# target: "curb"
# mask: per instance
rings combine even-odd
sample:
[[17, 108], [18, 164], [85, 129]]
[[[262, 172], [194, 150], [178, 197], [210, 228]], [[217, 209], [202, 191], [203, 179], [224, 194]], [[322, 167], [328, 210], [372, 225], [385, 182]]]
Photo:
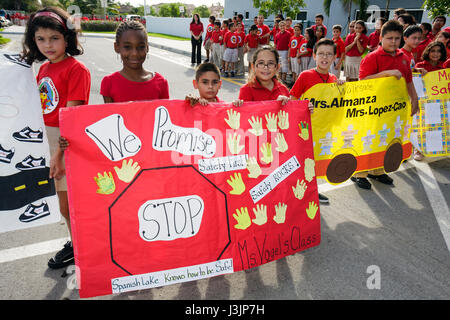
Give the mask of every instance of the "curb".
[[[191, 52], [189, 51], [171, 47], [166, 45], [162, 45], [154, 42], [150, 40], [150, 37], [148, 37], [149, 41], [149, 46], [157, 48], [186, 56], [191, 57]], [[83, 33], [82, 35], [83, 37], [98, 38], [115, 38], [115, 34], [103, 34], [87, 33]], [[5, 34], [5, 35], [9, 34], [20, 35], [24, 33], [22, 32], [1, 31], [0, 34]], [[203, 54], [201, 56], [203, 61], [207, 57]]]

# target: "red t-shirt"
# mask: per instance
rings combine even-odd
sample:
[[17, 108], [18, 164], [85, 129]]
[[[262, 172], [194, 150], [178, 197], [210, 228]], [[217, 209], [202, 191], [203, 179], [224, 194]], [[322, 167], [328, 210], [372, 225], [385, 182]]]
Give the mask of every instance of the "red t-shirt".
[[335, 42], [336, 46], [336, 57], [339, 58], [341, 57], [342, 53], [345, 53], [345, 46], [344, 42], [340, 36], [337, 40], [333, 38], [332, 40]]
[[205, 39], [207, 39], [211, 38], [212, 34], [212, 33], [214, 30], [214, 24], [209, 24], [207, 27], [206, 31], [206, 35]]
[[258, 34], [260, 38], [259, 39], [259, 44], [264, 45], [269, 43], [269, 37], [261, 38], [265, 35], [270, 33], [271, 32], [269, 27], [267, 25], [263, 24], [264, 25], [257, 25], [258, 29]]
[[255, 83], [248, 83], [241, 87], [239, 94], [239, 99], [246, 101], [259, 101], [276, 100], [280, 95], [289, 96], [289, 91], [287, 87], [276, 79], [273, 79], [274, 85], [273, 89], [271, 91], [264, 87], [256, 80]]
[[363, 79], [368, 76], [387, 70], [397, 69], [401, 72], [407, 83], [410, 83], [412, 80], [412, 74], [409, 61], [405, 54], [398, 49], [396, 51], [394, 56], [388, 53], [383, 50], [382, 45], [378, 49], [370, 53], [361, 61], [359, 75], [359, 79]]
[[[364, 52], [359, 52], [357, 45], [356, 44], [345, 54], [348, 56], [362, 56]], [[361, 34], [359, 41], [364, 49], [366, 48], [369, 42], [369, 39], [365, 34]], [[345, 41], [345, 47], [346, 47], [351, 44], [354, 40], [356, 36], [356, 32], [348, 35]]]
[[443, 65], [443, 68], [450, 68], [450, 58], [446, 60]]
[[225, 38], [226, 34], [230, 32], [230, 30], [228, 29], [221, 29], [221, 33], [222, 39], [221, 44], [224, 44], [225, 42]]
[[[323, 29], [324, 27], [324, 32], [323, 37], [326, 37], [327, 32], [327, 28], [326, 26], [322, 24]], [[317, 26], [318, 25], [312, 25], [311, 27], [314, 31], [315, 34]]]
[[188, 30], [192, 31], [195, 36], [201, 35], [202, 34], [204, 30], [203, 28], [203, 24], [202, 23], [194, 24], [196, 23], [191, 23], [190, 25], [190, 29]]
[[286, 31], [290, 33], [292, 37], [294, 34], [294, 28], [292, 27], [288, 27], [290, 28], [286, 28]]
[[315, 69], [311, 69], [301, 72], [289, 94], [294, 97], [298, 99], [310, 88], [315, 85], [319, 83], [333, 83], [337, 81], [337, 77], [333, 74], [329, 73], [326, 75], [321, 74]]
[[237, 32], [236, 33], [236, 34], [238, 38], [238, 47], [242, 47], [244, 44], [244, 42], [246, 35], [244, 31], [239, 32], [241, 33]]
[[401, 48], [400, 50], [405, 56], [409, 61], [409, 64], [411, 69], [415, 67], [415, 61], [414, 57], [413, 52], [408, 51], [404, 48]]
[[378, 46], [380, 42], [380, 31], [377, 30], [373, 32], [369, 35], [369, 41], [368, 46], [372, 48], [377, 49]]
[[118, 72], [115, 72], [102, 78], [100, 93], [103, 96], [110, 97], [115, 102], [139, 101], [146, 100], [169, 99], [169, 89], [167, 80], [158, 73], [155, 72], [153, 78], [144, 82], [137, 82], [128, 80]]
[[308, 41], [304, 38], [300, 44], [299, 51], [299, 53], [302, 53], [307, 52], [307, 54], [301, 56], [304, 57], [311, 57], [313, 53], [313, 48], [307, 48], [307, 43]]
[[272, 36], [274, 40], [278, 32], [280, 32], [280, 29], [274, 26], [270, 32], [270, 33]]
[[83, 63], [72, 57], [66, 57], [63, 61], [56, 63], [45, 62], [40, 68], [36, 78], [40, 93], [41, 103], [45, 125], [52, 127], [59, 127], [59, 109], [67, 106], [67, 101], [83, 101], [85, 105], [89, 103], [89, 98], [91, 82], [90, 72]]
[[428, 61], [421, 61], [414, 66], [417, 68], [423, 68], [429, 72], [440, 70], [444, 68], [443, 64], [445, 63], [440, 61], [439, 61], [437, 65], [435, 66], [431, 65]]
[[275, 38], [276, 49], [280, 51], [287, 51], [289, 48], [289, 44], [291, 36], [291, 35], [288, 31], [280, 32], [282, 31], [278, 32]]
[[224, 38], [224, 43], [225, 43], [227, 48], [231, 48], [232, 49], [237, 48], [239, 41], [239, 40], [236, 33], [234, 32], [227, 32]]
[[301, 35], [297, 36], [299, 37], [293, 36], [290, 39], [289, 45], [290, 51], [290, 57], [295, 58], [302, 42], [302, 40], [305, 38]]
[[412, 51], [416, 53], [416, 63], [422, 61], [422, 56], [423, 52], [427, 46], [431, 41], [427, 36], [423, 41], [419, 43], [419, 45], [414, 49], [416, 50]]
[[213, 43], [221, 43], [220, 37], [222, 36], [222, 32], [219, 30], [215, 30], [212, 32], [211, 39]]
[[257, 35], [248, 34], [245, 38], [245, 43], [247, 43], [249, 48], [257, 48], [258, 46], [259, 40], [259, 36]]

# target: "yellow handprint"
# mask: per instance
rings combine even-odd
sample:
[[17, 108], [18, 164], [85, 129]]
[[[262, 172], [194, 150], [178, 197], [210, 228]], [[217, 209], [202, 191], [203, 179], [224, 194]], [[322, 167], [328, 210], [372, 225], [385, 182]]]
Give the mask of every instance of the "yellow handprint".
[[234, 131], [233, 135], [229, 134], [227, 142], [228, 147], [231, 153], [236, 155], [240, 153], [245, 146], [246, 145], [240, 145], [240, 138], [242, 137], [235, 132]]
[[119, 179], [127, 183], [131, 182], [136, 174], [140, 169], [140, 167], [137, 162], [133, 162], [132, 158], [131, 160], [130, 158], [128, 162], [124, 159], [122, 163], [122, 167], [120, 169], [116, 166], [115, 165], [114, 169]]
[[270, 114], [266, 114], [265, 117], [267, 124], [266, 123], [267, 129], [271, 132], [276, 132], [277, 130], [277, 116], [276, 114], [268, 113]]
[[261, 175], [262, 171], [256, 159], [257, 158], [252, 157], [247, 160], [247, 168], [249, 172], [249, 173], [248, 177], [253, 178], [258, 178], [259, 175]]
[[227, 182], [232, 188], [232, 189], [229, 194], [238, 195], [242, 194], [245, 190], [245, 185], [242, 179], [242, 177], [240, 173], [235, 173], [233, 178], [233, 175], [230, 176], [230, 179], [227, 180]]
[[112, 194], [115, 190], [115, 185], [113, 177], [111, 172], [106, 173], [106, 170], [103, 177], [100, 173], [98, 173], [98, 177], [94, 177], [95, 182], [96, 182], [98, 187], [99, 187], [96, 193], [101, 194]]
[[309, 203], [309, 207], [306, 210], [307, 215], [312, 221], [315, 217], [318, 209], [317, 203], [316, 205], [313, 201]]
[[287, 205], [283, 203], [279, 202], [278, 205], [275, 205], [275, 210], [276, 214], [273, 218], [274, 221], [278, 224], [284, 223], [286, 218]]
[[251, 224], [251, 220], [249, 215], [248, 213], [248, 209], [245, 207], [241, 207], [241, 209], [236, 209], [236, 213], [232, 215], [238, 223], [235, 225], [233, 226], [237, 229], [244, 230], [248, 228]]
[[278, 133], [276, 137], [275, 136], [275, 140], [277, 144], [276, 150], [279, 152], [284, 152], [288, 150], [288, 146], [283, 133]]
[[261, 161], [267, 164], [271, 163], [273, 160], [273, 156], [272, 152], [271, 145], [270, 143], [264, 143], [260, 149], [260, 150], [262, 154]]
[[301, 121], [298, 125], [301, 132], [298, 135], [305, 141], [309, 139], [309, 124], [307, 122]]
[[252, 222], [260, 226], [266, 223], [267, 221], [267, 206], [263, 205], [257, 205], [256, 209], [254, 208], [253, 207], [253, 211], [255, 215], [255, 219], [252, 220]]
[[237, 112], [231, 109], [229, 109], [228, 111], [227, 109], [228, 119], [225, 119], [225, 122], [233, 129], [239, 129], [240, 125], [240, 113]]
[[278, 113], [278, 127], [282, 130], [286, 130], [289, 128], [288, 113], [282, 110], [281, 109]]
[[301, 182], [298, 180], [297, 179], [297, 183], [296, 187], [292, 186], [292, 191], [293, 189], [294, 196], [300, 200], [303, 199], [305, 191], [306, 191], [307, 187], [305, 182], [303, 179]]
[[249, 132], [255, 135], [255, 136], [259, 136], [263, 134], [262, 122], [262, 118], [261, 117], [257, 117], [255, 118], [253, 115], [252, 118], [248, 120], [252, 128], [253, 129], [249, 129]]
[[304, 167], [305, 179], [310, 183], [315, 175], [315, 162], [313, 159], [307, 158], [306, 157]]

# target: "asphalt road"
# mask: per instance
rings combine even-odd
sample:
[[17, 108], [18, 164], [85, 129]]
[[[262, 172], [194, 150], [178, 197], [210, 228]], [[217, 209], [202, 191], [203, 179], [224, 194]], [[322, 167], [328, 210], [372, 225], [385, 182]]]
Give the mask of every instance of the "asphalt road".
[[[373, 181], [372, 191], [358, 189], [350, 181], [334, 187], [321, 181], [318, 189], [330, 198], [330, 205], [321, 205], [321, 223], [322, 241], [319, 246], [250, 270], [207, 279], [159, 288], [93, 298], [110, 300], [159, 299], [266, 299], [270, 300], [291, 299], [450, 299], [450, 157], [427, 159], [419, 164], [412, 159], [401, 165], [400, 170], [391, 175], [394, 179], [394, 186], [386, 186]], [[46, 263], [62, 245], [68, 236], [66, 225], [61, 223], [24, 230], [0, 234], [0, 299], [80, 299], [74, 284], [74, 267], [63, 270], [49, 270]], [[171, 99], [183, 99], [186, 94], [195, 92], [192, 86], [194, 73], [188, 57], [158, 49], [152, 48], [145, 68], [160, 73], [169, 81]], [[83, 42], [85, 54], [79, 58], [90, 68], [92, 77], [91, 104], [103, 103], [98, 89], [103, 76], [120, 69], [121, 61], [113, 51], [113, 39], [86, 38]], [[227, 102], [238, 98], [239, 80], [224, 80], [219, 97]], [[19, 36], [8, 35], [14, 42], [8, 46], [9, 50], [20, 50]]]

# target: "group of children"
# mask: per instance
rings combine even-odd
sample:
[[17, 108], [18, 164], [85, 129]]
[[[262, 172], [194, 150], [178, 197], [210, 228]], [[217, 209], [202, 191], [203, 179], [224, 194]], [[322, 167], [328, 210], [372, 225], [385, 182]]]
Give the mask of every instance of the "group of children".
[[[344, 49], [338, 38], [341, 30], [333, 27], [333, 39], [323, 38], [315, 43], [315, 35], [319, 29], [324, 37], [328, 31], [318, 23], [315, 28], [308, 28], [303, 40], [300, 36], [302, 28], [296, 24], [290, 42], [297, 41], [295, 58], [290, 46], [286, 49], [288, 23], [279, 21], [280, 30], [275, 36], [277, 48], [260, 42], [268, 41], [268, 30], [261, 31], [262, 36], [252, 32], [244, 38], [244, 43], [253, 50], [249, 56], [249, 69], [248, 83], [240, 88], [239, 97], [232, 103], [237, 108], [247, 101], [279, 100], [283, 106], [290, 100], [299, 99], [311, 87], [319, 83], [336, 83], [340, 86], [344, 81], [330, 71], [341, 69]], [[51, 150], [50, 178], [55, 178], [61, 212], [66, 220], [70, 231], [70, 221], [67, 200], [67, 185], [63, 179], [65, 172], [63, 153], [70, 143], [60, 135], [58, 116], [60, 108], [89, 104], [90, 74], [88, 69], [73, 57], [83, 53], [77, 39], [78, 30], [68, 27], [69, 14], [58, 8], [48, 7], [31, 15], [25, 35], [23, 57], [28, 64], [38, 61], [48, 60], [41, 67], [37, 76], [38, 83], [51, 80], [60, 97], [58, 104], [52, 112], [43, 115]], [[146, 70], [142, 67], [149, 49], [147, 33], [143, 25], [135, 21], [121, 22], [117, 30], [114, 48], [122, 59], [123, 69], [103, 78], [100, 91], [105, 103], [160, 99], [169, 99], [168, 81], [160, 74]], [[413, 113], [417, 112], [417, 96], [413, 89], [409, 56], [399, 49], [401, 39], [404, 35], [403, 27], [399, 22], [392, 20], [385, 23], [380, 29], [380, 45], [363, 60], [357, 78], [366, 79], [388, 76], [405, 77], [413, 109]], [[237, 49], [227, 44], [224, 51], [225, 64], [221, 64], [215, 48], [219, 25], [215, 24], [216, 30], [212, 31], [211, 59], [214, 63], [206, 62], [198, 65], [193, 83], [200, 96], [185, 98], [193, 105], [199, 103], [203, 105], [222, 101], [217, 97], [221, 86], [221, 67], [230, 72], [235, 68], [235, 53], [225, 49]], [[351, 179], [361, 188], [370, 189], [371, 185], [367, 177], [386, 184], [392, 184], [392, 178], [379, 171], [358, 173]], [[60, 268], [74, 262], [72, 243], [69, 241], [48, 263], [49, 268]], [[279, 80], [279, 74], [286, 73], [286, 55], [289, 59], [291, 66], [297, 77], [291, 90]], [[434, 42], [425, 48], [423, 56], [433, 67], [435, 59]], [[306, 50], [311, 53], [308, 65], [303, 65], [303, 55], [299, 55], [301, 44], [306, 42]], [[405, 51], [414, 46], [408, 39], [413, 36], [405, 31]], [[233, 25], [228, 36], [224, 34], [222, 38], [230, 44], [234, 44], [231, 38], [234, 34]], [[353, 48], [359, 49], [359, 40], [363, 35], [355, 35]], [[329, 202], [326, 196], [319, 194], [320, 203]], [[445, 60], [446, 52], [442, 51], [438, 61]], [[310, 102], [309, 109], [313, 113], [314, 107]], [[359, 29], [355, 24], [355, 31], [359, 33]], [[263, 16], [257, 20], [263, 23]], [[414, 35], [414, 43], [419, 42]], [[422, 66], [427, 70], [428, 66]]]

